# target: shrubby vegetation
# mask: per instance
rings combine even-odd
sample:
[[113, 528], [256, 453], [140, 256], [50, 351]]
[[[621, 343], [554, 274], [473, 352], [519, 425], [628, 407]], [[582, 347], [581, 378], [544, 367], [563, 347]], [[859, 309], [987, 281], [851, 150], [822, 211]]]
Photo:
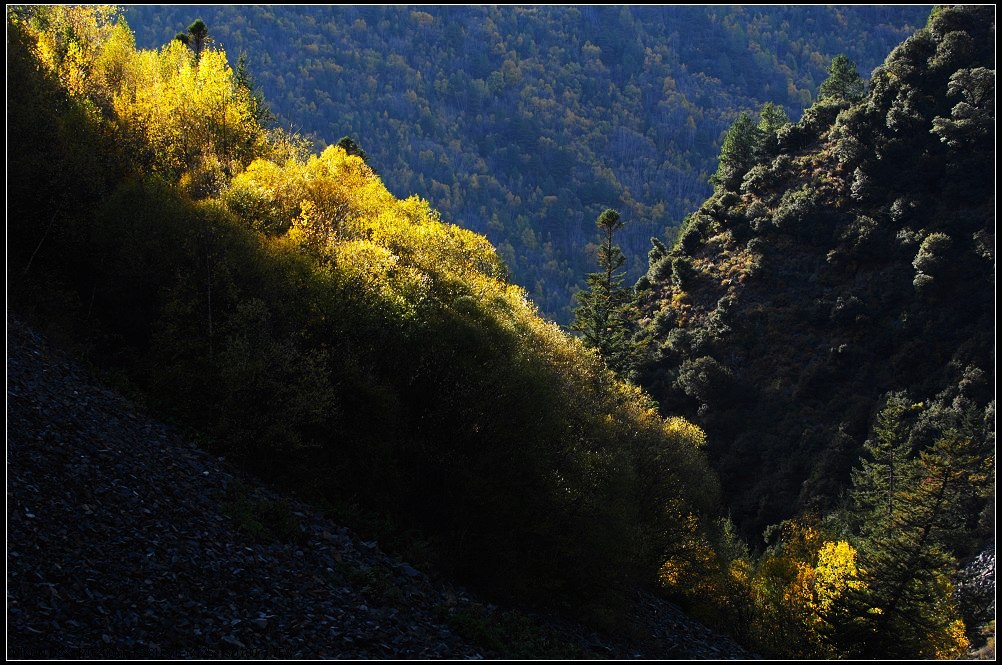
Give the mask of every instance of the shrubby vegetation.
[[768, 547], [761, 553], [752, 553], [727, 523], [713, 552], [707, 549], [705, 570], [716, 569], [696, 586], [674, 579], [667, 567], [662, 569], [662, 582], [689, 603], [696, 613], [730, 628], [737, 636], [762, 653], [800, 658], [964, 658], [978, 625], [965, 625], [964, 615], [984, 608], [963, 608], [952, 584], [958, 557], [970, 552], [989, 526], [987, 512], [992, 489], [994, 426], [970, 400], [948, 390], [930, 403], [911, 403], [902, 392], [888, 395], [852, 475], [852, 483], [839, 506], [823, 517], [813, 510], [770, 527], [765, 532]]
[[[233, 54], [243, 52], [283, 126], [296, 127], [325, 147], [348, 135], [359, 145], [395, 195], [420, 194], [452, 221], [487, 235], [518, 282], [545, 314], [563, 324], [571, 323], [575, 291], [586, 287], [582, 276], [593, 269], [593, 222], [606, 206], [619, 210], [626, 225], [619, 238], [629, 283], [643, 274], [647, 238], [661, 237], [710, 193], [705, 180], [713, 171], [721, 136], [738, 112], [772, 100], [794, 117], [814, 98], [832, 56], [845, 51], [867, 74], [896, 43], [924, 22], [928, 9], [918, 7], [374, 7], [219, 6], [198, 8], [216, 40]], [[159, 47], [197, 17], [188, 6], [135, 6], [126, 9], [142, 47]]]
[[702, 431], [677, 417], [665, 421], [642, 391], [617, 379], [596, 354], [540, 317], [523, 290], [508, 283], [504, 263], [485, 237], [445, 222], [423, 198], [394, 198], [362, 157], [334, 145], [315, 155], [301, 138], [261, 127], [260, 98], [208, 36], [172, 41], [156, 51], [137, 50], [127, 24], [112, 10], [93, 7], [17, 7], [8, 14], [9, 145], [8, 282], [12, 310], [85, 349], [90, 359], [182, 424], [206, 435], [213, 449], [305, 494], [334, 502], [354, 502], [423, 530], [436, 545], [443, 566], [501, 595], [574, 608], [610, 623], [631, 585], [652, 578], [669, 553], [705, 536], [717, 499], [717, 485], [704, 460]]

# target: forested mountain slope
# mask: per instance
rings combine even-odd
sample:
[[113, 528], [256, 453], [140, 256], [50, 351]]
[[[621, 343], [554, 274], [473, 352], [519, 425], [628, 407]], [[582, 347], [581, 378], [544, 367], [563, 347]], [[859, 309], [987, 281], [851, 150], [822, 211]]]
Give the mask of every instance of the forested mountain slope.
[[758, 120], [740, 116], [724, 139], [712, 195], [686, 222], [673, 246], [653, 243], [648, 274], [637, 283], [641, 314], [639, 378], [667, 411], [686, 413], [704, 428], [731, 515], [758, 555], [735, 551], [719, 600], [701, 591], [690, 594], [744, 633], [761, 651], [804, 657], [961, 657], [972, 643], [986, 645], [981, 653], [994, 658], [994, 616], [958, 569], [958, 561], [994, 549], [995, 355], [995, 133], [994, 6], [935, 8], [927, 25], [894, 49], [866, 87], [849, 60], [836, 60], [815, 104], [793, 125], [764, 110]]
[[132, 6], [126, 10], [141, 47], [158, 48], [199, 16], [207, 23], [210, 35], [233, 56], [242, 52], [281, 123], [314, 136], [323, 147], [348, 134], [356, 139], [395, 195], [421, 194], [451, 222], [487, 234], [519, 283], [547, 315], [567, 324], [574, 293], [591, 267], [592, 219], [607, 206], [622, 210], [626, 224], [622, 239], [632, 280], [641, 274], [649, 236], [661, 237], [710, 193], [706, 181], [713, 170], [721, 136], [739, 110], [756, 110], [767, 100], [782, 105], [794, 119], [811, 102], [833, 55], [846, 52], [867, 74], [897, 42], [925, 21], [929, 7], [336, 7]]
[[[724, 138], [712, 196], [689, 218], [672, 246], [656, 241], [636, 290], [618, 288], [617, 212], [603, 211], [605, 287], [592, 279], [595, 341], [616, 327], [612, 346], [575, 338], [541, 317], [524, 290], [508, 281], [503, 258], [485, 237], [444, 220], [422, 197], [397, 198], [357, 149], [331, 146], [318, 153], [290, 132], [265, 127], [263, 101], [201, 20], [157, 50], [139, 49], [116, 8], [32, 6], [8, 8], [7, 285], [10, 311], [74, 349], [99, 372], [211, 451], [337, 515], [366, 516], [394, 544], [486, 594], [623, 632], [637, 625], [628, 600], [658, 588], [761, 653], [786, 657], [944, 658], [961, 656], [995, 629], [981, 602], [990, 555], [955, 585], [962, 558], [990, 552], [993, 523], [994, 7], [940, 8], [876, 70], [868, 90], [849, 59], [835, 58], [815, 104], [793, 125], [774, 106], [763, 107], [759, 122], [740, 115]], [[18, 492], [52, 496], [92, 466], [35, 437], [26, 448], [38, 463]], [[88, 425], [30, 408], [25, 419], [57, 445]], [[115, 556], [99, 551], [84, 562], [112, 571], [148, 544], [134, 538]], [[54, 645], [67, 632], [57, 621], [31, 619], [22, 630]], [[599, 352], [614, 352], [660, 401], [613, 373]], [[94, 448], [100, 462], [135, 468], [129, 452]], [[31, 541], [36, 513], [23, 510], [15, 545]], [[47, 598], [34, 617], [62, 612], [57, 588]], [[668, 637], [676, 623], [667, 616], [653, 632]], [[395, 588], [373, 579], [368, 592]], [[722, 470], [723, 493], [709, 459]], [[210, 636], [223, 640], [212, 617]]]
[[398, 533], [424, 532], [444, 568], [494, 593], [579, 611], [607, 624], [622, 621], [622, 601], [636, 584], [650, 583], [670, 553], [710, 537], [719, 507], [715, 479], [705, 463], [702, 431], [680, 418], [662, 418], [648, 396], [615, 376], [596, 354], [540, 317], [522, 289], [507, 282], [502, 263], [485, 237], [445, 222], [421, 197], [395, 198], [363, 160], [335, 146], [311, 155], [292, 136], [260, 127], [257, 98], [195, 23], [187, 45], [176, 40], [158, 51], [135, 49], [132, 34], [112, 7], [13, 7], [8, 14], [8, 303], [12, 310], [79, 349], [94, 363], [176, 422], [198, 433], [207, 446], [276, 482], [329, 505], [360, 506], [400, 526]]
[[690, 217], [675, 247], [655, 246], [641, 295], [649, 344], [641, 381], [668, 410], [683, 410], [706, 428], [733, 516], [755, 540], [764, 527], [805, 509], [830, 510], [843, 491], [886, 392], [903, 391], [929, 409], [980, 420], [993, 397], [994, 373], [994, 16], [992, 8], [942, 11], [923, 29], [900, 45], [874, 73], [865, 97], [860, 82], [833, 87], [795, 123], [763, 130], [753, 122], [735, 123], [723, 152], [714, 194]]

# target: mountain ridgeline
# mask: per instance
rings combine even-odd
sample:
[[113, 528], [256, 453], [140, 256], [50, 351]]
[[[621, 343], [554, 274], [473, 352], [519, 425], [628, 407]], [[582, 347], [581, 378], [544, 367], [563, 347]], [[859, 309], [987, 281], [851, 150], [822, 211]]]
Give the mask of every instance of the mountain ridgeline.
[[[395, 195], [421, 194], [449, 220], [488, 236], [519, 283], [547, 316], [565, 325], [572, 319], [573, 295], [592, 266], [593, 220], [607, 206], [620, 210], [626, 224], [621, 236], [631, 282], [642, 274], [649, 236], [662, 237], [710, 193], [706, 180], [714, 170], [720, 138], [740, 110], [775, 101], [794, 118], [813, 99], [831, 57], [844, 52], [869, 73], [895, 45], [926, 20], [927, 7], [338, 7], [216, 6], [197, 9], [214, 39], [232, 54], [245, 52], [249, 66], [282, 125], [295, 127], [323, 146], [353, 136]], [[135, 6], [125, 9], [141, 47], [159, 48], [197, 16], [189, 6]]]

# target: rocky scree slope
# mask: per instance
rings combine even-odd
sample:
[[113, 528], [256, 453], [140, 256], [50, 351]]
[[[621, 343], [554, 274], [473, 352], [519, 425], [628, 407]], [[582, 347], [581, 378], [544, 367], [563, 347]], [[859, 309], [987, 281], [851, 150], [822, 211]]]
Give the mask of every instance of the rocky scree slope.
[[[117, 394], [99, 386], [81, 368], [17, 320], [11, 320], [7, 332], [7, 539], [8, 657], [383, 658], [472, 658], [505, 656], [461, 626], [495, 624], [504, 612], [455, 586], [435, 580], [334, 523], [313, 508], [265, 488], [204, 451]], [[528, 617], [548, 643], [580, 657], [630, 657], [739, 658], [748, 656], [739, 646], [685, 616], [678, 608], [650, 594], [638, 594], [630, 615], [635, 639], [609, 638], [553, 617]]]

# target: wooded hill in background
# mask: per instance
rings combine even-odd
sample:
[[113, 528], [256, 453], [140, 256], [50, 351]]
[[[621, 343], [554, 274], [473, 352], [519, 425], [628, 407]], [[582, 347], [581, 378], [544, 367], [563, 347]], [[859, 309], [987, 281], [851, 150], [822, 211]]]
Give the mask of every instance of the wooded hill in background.
[[200, 16], [208, 25], [211, 37], [234, 57], [245, 51], [250, 69], [283, 125], [311, 136], [322, 147], [353, 136], [395, 195], [421, 194], [450, 221], [487, 235], [512, 273], [546, 315], [566, 325], [570, 321], [574, 292], [584, 286], [584, 274], [593, 268], [594, 219], [606, 206], [621, 210], [626, 226], [621, 237], [631, 284], [643, 271], [649, 236], [662, 237], [711, 193], [706, 180], [713, 172], [722, 134], [741, 110], [756, 110], [765, 102], [776, 102], [795, 120], [814, 97], [832, 57], [846, 52], [866, 75], [901, 40], [924, 23], [930, 7], [339, 7], [133, 6], [125, 9], [141, 47], [158, 48]]

